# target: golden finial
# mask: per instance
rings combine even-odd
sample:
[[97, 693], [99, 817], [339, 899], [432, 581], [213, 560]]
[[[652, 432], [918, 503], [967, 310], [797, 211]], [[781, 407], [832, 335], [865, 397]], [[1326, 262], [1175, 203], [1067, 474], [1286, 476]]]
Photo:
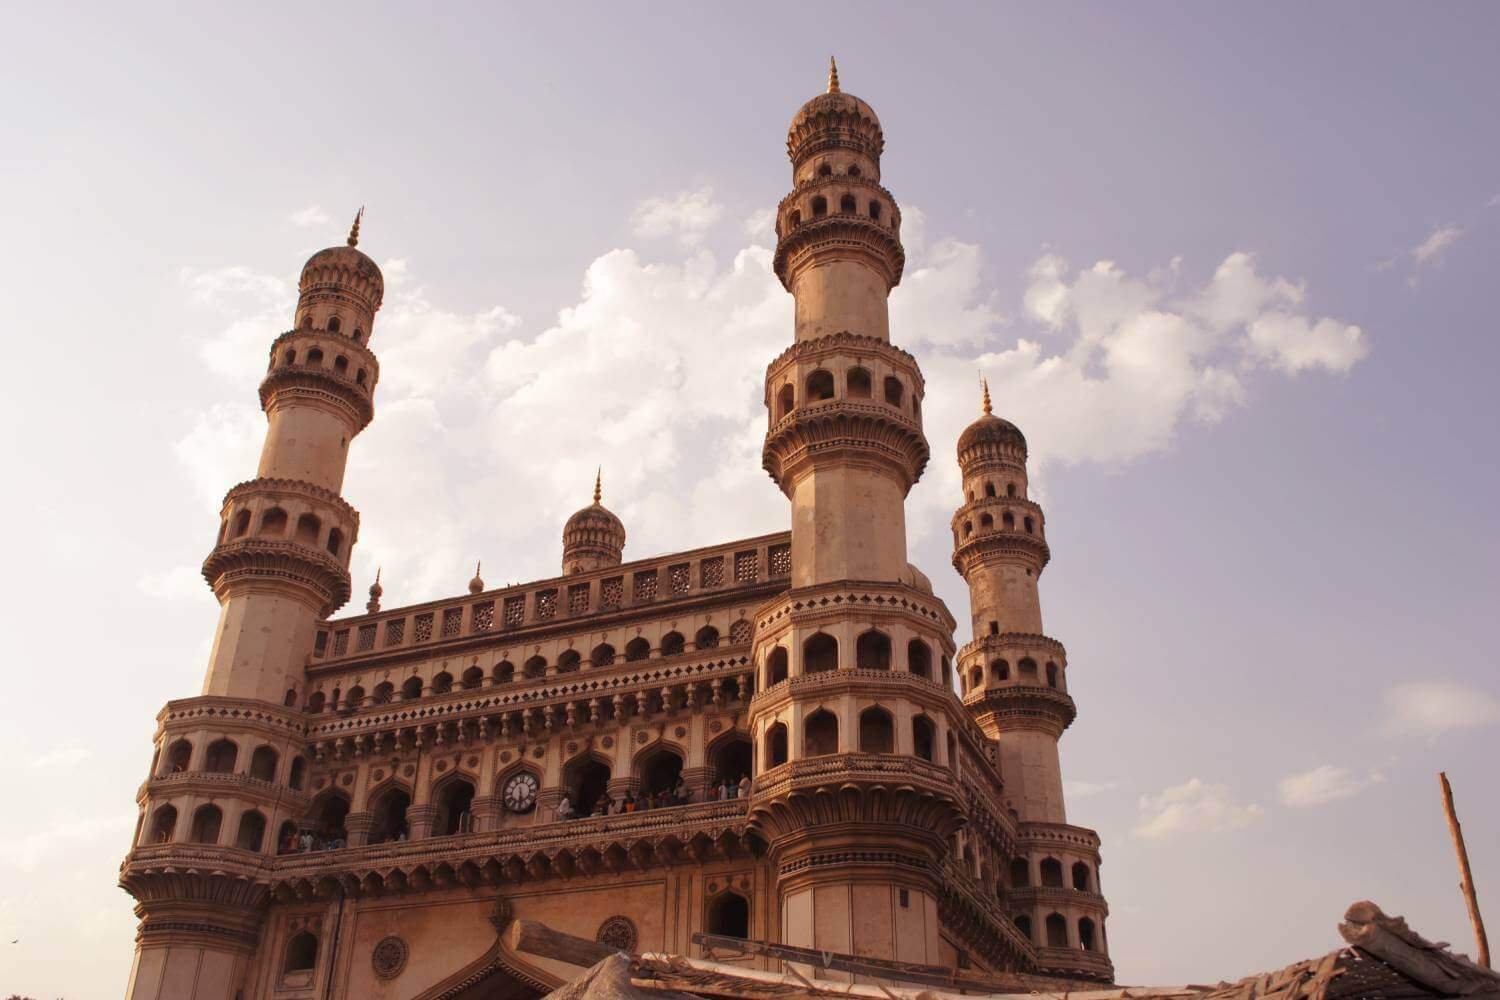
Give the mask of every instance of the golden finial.
[[830, 55], [830, 67], [829, 72], [827, 93], [841, 93], [835, 57]]
[[363, 205], [357, 213], [346, 242], [349, 247], [358, 247], [359, 232], [363, 211]]
[[377, 613], [380, 609], [380, 599], [383, 594], [383, 589], [380, 582], [381, 576], [381, 570], [378, 566], [376, 578], [374, 582], [369, 589], [370, 599], [366, 605], [368, 613]]
[[983, 389], [983, 397], [982, 406], [984, 415], [992, 415], [992, 407], [987, 378], [981, 375], [981, 381]]
[[594, 485], [593, 501], [596, 505], [600, 504], [602, 495], [602, 465], [596, 471], [596, 481]]

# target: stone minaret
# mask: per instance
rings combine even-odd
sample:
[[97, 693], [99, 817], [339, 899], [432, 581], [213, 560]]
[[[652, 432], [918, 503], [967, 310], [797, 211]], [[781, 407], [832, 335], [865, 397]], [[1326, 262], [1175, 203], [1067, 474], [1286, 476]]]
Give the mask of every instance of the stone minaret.
[[945, 690], [954, 621], [906, 556], [904, 500], [929, 458], [921, 421], [922, 376], [913, 357], [890, 344], [887, 297], [904, 269], [899, 208], [881, 182], [882, 126], [869, 104], [841, 90], [834, 69], [826, 92], [806, 103], [791, 122], [787, 144], [795, 188], [778, 206], [775, 272], [796, 301], [794, 343], [768, 367], [765, 394], [769, 420], [762, 463], [792, 504], [791, 591], [757, 610], [754, 649], [760, 684], [750, 712], [758, 756], [751, 814], [777, 869], [778, 927], [787, 944], [921, 962], [940, 962], [937, 870], [961, 819], [951, 768], [963, 727], [948, 714], [952, 696]]
[[596, 477], [592, 504], [572, 514], [564, 525], [562, 569], [565, 576], [620, 565], [626, 537], [624, 525], [617, 516], [602, 505], [602, 470]]
[[309, 806], [301, 709], [308, 660], [314, 651], [316, 623], [349, 600], [348, 562], [358, 529], [358, 514], [340, 495], [350, 441], [371, 421], [378, 364], [368, 344], [384, 286], [378, 266], [357, 249], [359, 216], [345, 244], [315, 253], [302, 269], [294, 326], [275, 340], [259, 393], [268, 424], [257, 476], [230, 489], [224, 500], [215, 545], [202, 568], [222, 607], [201, 697], [170, 702], [160, 714], [153, 768], [140, 797], [141, 819], [134, 848], [122, 869], [121, 884], [136, 898], [140, 927], [128, 996], [230, 999], [240, 994], [266, 903], [262, 861]]

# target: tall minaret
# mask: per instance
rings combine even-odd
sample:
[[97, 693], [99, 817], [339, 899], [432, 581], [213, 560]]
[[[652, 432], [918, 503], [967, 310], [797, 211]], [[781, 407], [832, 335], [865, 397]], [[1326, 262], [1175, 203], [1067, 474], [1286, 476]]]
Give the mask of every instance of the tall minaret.
[[890, 343], [887, 298], [903, 272], [899, 208], [880, 182], [881, 124], [868, 103], [842, 91], [832, 65], [827, 92], [807, 101], [791, 122], [787, 143], [795, 189], [778, 206], [775, 271], [796, 302], [794, 343], [768, 366], [765, 394], [769, 417], [762, 464], [792, 503], [791, 590], [757, 610], [753, 651], [759, 679], [749, 718], [758, 749], [750, 816], [777, 870], [777, 926], [784, 943], [934, 965], [942, 960], [937, 873], [963, 817], [954, 778], [960, 733], [944, 682], [953, 649], [953, 620], [922, 575], [907, 563], [903, 500], [929, 460], [921, 419], [922, 378], [915, 359]]
[[358, 531], [358, 514], [340, 495], [350, 441], [371, 421], [378, 364], [368, 344], [384, 281], [375, 263], [358, 250], [359, 215], [345, 244], [314, 253], [302, 270], [294, 326], [275, 340], [259, 395], [269, 423], [256, 477], [232, 488], [224, 499], [216, 542], [202, 569], [222, 608], [201, 696], [170, 702], [159, 715], [153, 768], [138, 797], [140, 816], [135, 843], [121, 870], [120, 884], [135, 897], [140, 926], [127, 997], [230, 1000], [248, 989], [249, 963], [259, 941], [267, 901], [266, 860], [309, 807], [302, 706], [306, 663], [314, 651], [315, 625], [350, 598], [349, 556]]

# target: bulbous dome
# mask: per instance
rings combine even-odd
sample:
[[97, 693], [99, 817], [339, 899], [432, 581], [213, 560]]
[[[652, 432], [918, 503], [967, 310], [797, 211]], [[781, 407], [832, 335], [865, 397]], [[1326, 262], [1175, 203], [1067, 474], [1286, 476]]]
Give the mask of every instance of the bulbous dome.
[[570, 516], [565, 524], [563, 534], [563, 570], [566, 575], [620, 564], [626, 537], [624, 524], [615, 514], [602, 505], [600, 479], [596, 478], [593, 503]]
[[1018, 448], [1024, 453], [1028, 447], [1021, 430], [1009, 421], [990, 414], [985, 414], [969, 425], [961, 434], [958, 443], [958, 452], [961, 454], [978, 445], [985, 444], [1007, 445]]
[[788, 153], [794, 164], [799, 164], [811, 156], [834, 149], [855, 149], [878, 163], [884, 144], [883, 131], [877, 115], [868, 103], [840, 89], [836, 67], [831, 59], [828, 90], [806, 102], [793, 117], [789, 127], [787, 142]]
[[600, 532], [610, 536], [618, 536], [622, 547], [625, 530], [622, 522], [613, 512], [596, 502], [572, 514], [565, 524], [564, 532], [565, 540], [568, 536], [586, 532]]
[[383, 299], [383, 275], [374, 261], [357, 248], [363, 208], [353, 224], [345, 245], [326, 248], [316, 252], [304, 264], [298, 286], [304, 295], [320, 285], [338, 284], [347, 288], [366, 300], [370, 310], [378, 309]]

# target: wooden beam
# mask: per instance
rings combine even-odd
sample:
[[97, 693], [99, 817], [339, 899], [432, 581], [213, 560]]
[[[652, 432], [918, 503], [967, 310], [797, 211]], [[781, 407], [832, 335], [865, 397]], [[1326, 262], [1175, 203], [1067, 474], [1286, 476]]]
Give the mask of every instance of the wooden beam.
[[1477, 943], [1476, 963], [1486, 968], [1491, 968], [1489, 946], [1478, 902], [1461, 826], [1456, 814], [1451, 787], [1445, 772], [1438, 772], [1445, 814], [1456, 852], [1460, 871], [1460, 888], [1464, 898]]
[[616, 953], [614, 949], [595, 941], [563, 933], [536, 921], [518, 919], [512, 921], [507, 931], [509, 945], [514, 950], [587, 968]]

